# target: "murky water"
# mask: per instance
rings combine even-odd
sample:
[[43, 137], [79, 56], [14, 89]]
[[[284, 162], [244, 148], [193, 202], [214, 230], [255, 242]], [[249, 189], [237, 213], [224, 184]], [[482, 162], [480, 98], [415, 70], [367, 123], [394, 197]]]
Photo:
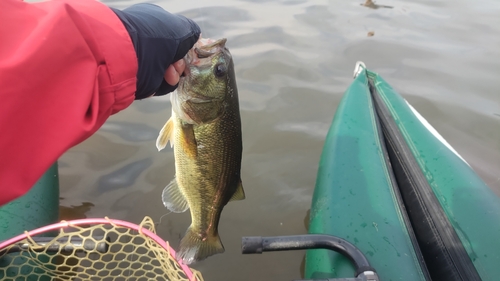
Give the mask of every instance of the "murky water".
[[[222, 215], [219, 231], [226, 251], [193, 266], [204, 274], [205, 280], [291, 280], [301, 276], [300, 266], [305, 252], [272, 253], [250, 256], [240, 255], [240, 237], [251, 235], [285, 235], [306, 233], [304, 218], [310, 205], [320, 155], [325, 135], [343, 93], [350, 83], [355, 62], [362, 59], [371, 70], [378, 72], [424, 116], [472, 166], [491, 188], [500, 194], [500, 81], [497, 76], [500, 72], [500, 4], [493, 0], [469, 1], [402, 1], [380, 0], [378, 4], [389, 5], [395, 8], [370, 9], [359, 5], [363, 1], [309, 1], [305, 0], [277, 1], [249, 1], [222, 0], [212, 1], [154, 1], [171, 12], [185, 14], [200, 24], [204, 37], [228, 38], [228, 46], [234, 57], [241, 105], [244, 142], [242, 178], [247, 197], [244, 201], [229, 203]], [[161, 153], [156, 150], [155, 141], [158, 132], [171, 114], [168, 96], [136, 102], [129, 108], [112, 117], [94, 136], [66, 153], [60, 160], [62, 206], [76, 206], [68, 216], [109, 217], [138, 223], [146, 215], [159, 222], [158, 234], [176, 247], [190, 222], [189, 214], [168, 214], [160, 199], [161, 190], [174, 176], [174, 157], [170, 148]], [[123, 9], [137, 1], [105, 1], [111, 6]]]

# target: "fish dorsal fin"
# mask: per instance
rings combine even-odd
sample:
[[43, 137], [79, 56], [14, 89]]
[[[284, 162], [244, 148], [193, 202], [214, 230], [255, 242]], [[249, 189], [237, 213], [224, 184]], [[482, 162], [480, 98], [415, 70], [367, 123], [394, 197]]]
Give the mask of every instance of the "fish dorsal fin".
[[168, 208], [171, 211], [175, 213], [180, 213], [184, 212], [189, 209], [188, 203], [184, 196], [181, 192], [179, 188], [175, 176], [174, 179], [167, 185], [163, 191], [162, 195], [162, 199], [164, 206]]
[[161, 130], [157, 139], [156, 144], [157, 149], [160, 151], [165, 148], [169, 140], [171, 143], [171, 148], [174, 144], [173, 139], [173, 134], [174, 128], [173, 115], [166, 123], [162, 129]]
[[182, 130], [183, 142], [182, 146], [185, 152], [189, 157], [194, 158], [197, 156], [197, 143], [194, 132], [194, 129], [192, 124], [184, 123], [181, 126]]
[[245, 195], [241, 180], [241, 178], [238, 183], [237, 188], [232, 196], [229, 201], [232, 201], [241, 200], [245, 199]]

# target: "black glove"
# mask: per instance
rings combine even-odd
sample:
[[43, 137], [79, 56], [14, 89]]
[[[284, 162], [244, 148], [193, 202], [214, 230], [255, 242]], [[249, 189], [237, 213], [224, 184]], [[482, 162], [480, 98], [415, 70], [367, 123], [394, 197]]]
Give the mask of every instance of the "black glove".
[[134, 5], [121, 11], [113, 8], [111, 8], [123, 23], [131, 37], [138, 59], [137, 89], [135, 95], [135, 99], [142, 99], [150, 96], [154, 93], [155, 96], [164, 95], [175, 90], [178, 85], [170, 85], [163, 79], [167, 68], [173, 63], [184, 57], [197, 41], [201, 32], [199, 26], [191, 20], [183, 16], [171, 14], [166, 11], [162, 8], [153, 4], [148, 4], [147, 3]]

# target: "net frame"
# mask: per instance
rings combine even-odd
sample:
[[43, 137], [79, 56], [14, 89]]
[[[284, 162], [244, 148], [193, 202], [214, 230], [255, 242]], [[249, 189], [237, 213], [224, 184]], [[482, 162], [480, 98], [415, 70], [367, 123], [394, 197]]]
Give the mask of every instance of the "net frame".
[[[146, 216], [140, 225], [129, 222], [106, 217], [104, 218], [90, 218], [65, 221], [65, 220], [29, 231], [25, 231], [24, 233], [3, 241], [0, 241], [0, 253], [4, 250], [6, 250], [22, 241], [28, 241], [32, 246], [31, 251], [36, 251], [37, 243], [31, 238], [33, 237], [57, 231], [67, 234], [72, 232], [64, 232], [65, 229], [76, 228], [83, 229], [87, 226], [105, 225], [115, 227], [119, 227], [135, 231], [145, 239], [148, 238], [153, 241], [168, 254], [171, 260], [175, 261], [175, 264], [183, 271], [187, 278], [181, 280], [198, 281], [203, 281], [201, 274], [197, 271], [190, 268], [175, 258], [176, 252], [170, 245], [155, 233], [153, 220]], [[54, 241], [59, 237], [56, 237], [52, 240]]]

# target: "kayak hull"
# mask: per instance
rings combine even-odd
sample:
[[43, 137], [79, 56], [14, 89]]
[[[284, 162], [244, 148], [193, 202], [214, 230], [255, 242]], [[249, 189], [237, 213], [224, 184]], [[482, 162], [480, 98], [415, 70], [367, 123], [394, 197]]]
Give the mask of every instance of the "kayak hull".
[[[337, 110], [325, 142], [320, 162], [310, 216], [309, 233], [335, 235], [356, 245], [367, 257], [382, 280], [492, 280], [500, 274], [500, 245], [495, 238], [500, 236], [500, 200], [470, 167], [418, 113], [377, 74], [363, 69], [346, 92]], [[324, 250], [309, 250], [306, 255], [305, 277], [310, 279], [344, 277], [353, 277], [355, 273], [348, 259], [337, 253]], [[443, 245], [435, 251], [436, 247], [428, 245]]]

